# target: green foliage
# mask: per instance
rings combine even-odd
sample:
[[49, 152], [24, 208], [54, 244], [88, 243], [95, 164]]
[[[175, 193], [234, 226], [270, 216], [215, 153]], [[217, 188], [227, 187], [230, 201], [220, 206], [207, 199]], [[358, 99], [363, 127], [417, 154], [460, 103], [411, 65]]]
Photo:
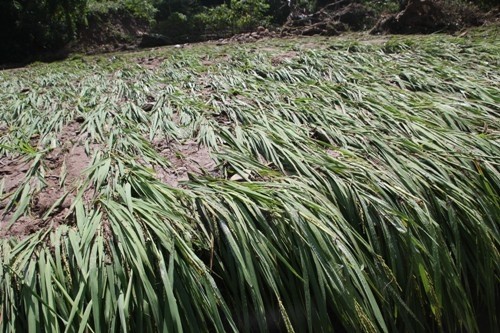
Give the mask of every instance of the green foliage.
[[228, 32], [233, 34], [248, 31], [255, 29], [259, 26], [264, 26], [269, 23], [270, 17], [266, 16], [269, 9], [268, 3], [264, 0], [231, 0], [228, 5], [224, 4], [214, 7], [208, 8], [196, 15], [196, 19], [200, 22], [206, 31], [213, 33], [227, 34]]
[[164, 20], [162, 20], [156, 25], [155, 30], [170, 37], [174, 40], [184, 39], [188, 37], [198, 36], [208, 34], [222, 37], [237, 33], [254, 30], [259, 26], [264, 26], [269, 23], [270, 18], [267, 14], [270, 7], [265, 0], [235, 0], [215, 6], [209, 7], [195, 7], [185, 13], [177, 12], [173, 12]]
[[215, 7], [207, 8], [194, 16], [194, 21], [199, 22], [203, 32], [204, 31], [222, 36], [226, 35], [234, 30], [235, 24], [235, 19], [234, 12], [225, 4], [223, 4]]
[[[326, 6], [337, 3], [341, 5], [350, 3], [347, 1], [344, 3], [340, 2], [337, 0], [296, 0], [291, 2], [292, 7], [296, 11], [303, 11], [313, 13], [317, 11]], [[399, 0], [355, 0], [352, 2], [358, 2], [373, 10], [377, 13], [388, 12], [396, 12], [399, 8]]]
[[122, 0], [124, 5], [130, 12], [139, 16], [139, 17], [147, 19], [152, 22], [154, 21], [154, 17], [157, 11], [156, 4], [161, 0]]
[[200, 1], [196, 0], [159, 0], [156, 6], [158, 10], [157, 18], [160, 20], [164, 20], [173, 13], [178, 12], [186, 15], [191, 16], [195, 13], [200, 9]]
[[378, 14], [387, 13], [394, 13], [398, 11], [399, 9], [399, 3], [395, 0], [360, 0], [361, 3]]
[[94, 12], [105, 15], [110, 11], [118, 12], [119, 11], [126, 11], [139, 19], [143, 19], [153, 23], [155, 19], [155, 15], [157, 12], [156, 6], [160, 0], [89, 0], [88, 8], [89, 12]]
[[[211, 47], [197, 44], [185, 49], [169, 48], [108, 56], [76, 58], [66, 62], [0, 72], [0, 156], [3, 167], [19, 160], [21, 176], [15, 189], [8, 188], [9, 176], [1, 179], [2, 227], [12, 222], [11, 234], [35, 218], [38, 228], [18, 237], [0, 239], [0, 332], [234, 332], [332, 332], [494, 332], [499, 324], [500, 173], [499, 72], [494, 69], [500, 50], [497, 28], [483, 28], [479, 36], [471, 30], [465, 38], [440, 35], [358, 41], [350, 37], [339, 39], [294, 39], [262, 41], [259, 49], [252, 44]], [[46, 211], [36, 205], [39, 196], [52, 189], [72, 200], [69, 207], [58, 200]], [[206, 152], [213, 161], [211, 170], [196, 164], [186, 147]], [[68, 180], [70, 160], [86, 160], [79, 176]], [[189, 168], [178, 186], [167, 181], [181, 172], [180, 163]], [[69, 164], [54, 169], [54, 156]]]
[[196, 30], [195, 19], [184, 14], [178, 12], [174, 12], [168, 16], [165, 20], [157, 22], [153, 30], [163, 34], [169, 37], [173, 43], [177, 43], [181, 42], [192, 41], [189, 38], [196, 34]]
[[172, 32], [174, 34], [182, 34], [186, 32], [186, 31], [190, 31], [191, 29], [188, 18], [185, 14], [177, 12], [174, 12], [167, 18], [166, 23], [168, 23], [168, 26], [166, 27], [166, 31]]
[[[5, 0], [0, 2], [0, 37], [3, 42], [0, 45], [0, 62], [14, 62], [29, 59], [32, 55], [61, 50], [68, 42], [73, 41], [80, 31], [84, 31], [88, 22], [103, 27], [103, 31], [122, 17], [126, 23], [129, 17], [149, 24], [154, 30], [169, 37], [174, 42], [201, 40], [205, 37], [216, 36], [228, 36], [232, 34], [251, 31], [260, 26], [283, 23], [291, 12], [314, 12], [327, 5], [339, 3], [333, 0], [294, 0], [290, 2], [283, 0], [111, 0], [46, 0], [42, 1], [26, 0]], [[456, 15], [461, 22], [476, 24], [480, 21], [477, 8], [464, 0], [442, 0], [448, 16]], [[377, 13], [394, 12], [405, 6], [406, 0], [356, 0]], [[474, 4], [484, 9], [490, 8], [496, 4], [496, 0], [475, 0]], [[99, 28], [92, 27], [91, 31], [99, 31]]]
[[237, 29], [241, 31], [247, 31], [252, 30], [256, 28], [261, 25], [266, 25], [270, 19], [266, 15], [270, 7], [266, 0], [232, 0], [230, 4], [231, 4], [231, 9], [234, 14], [234, 23]]
[[77, 29], [78, 25], [85, 16], [85, 11], [88, 0], [50, 0], [42, 1], [20, 0], [8, 0], [0, 2], [0, 38], [2, 42], [0, 44], [0, 62], [11, 61], [20, 61], [38, 52], [44, 52], [57, 50], [76, 37]]

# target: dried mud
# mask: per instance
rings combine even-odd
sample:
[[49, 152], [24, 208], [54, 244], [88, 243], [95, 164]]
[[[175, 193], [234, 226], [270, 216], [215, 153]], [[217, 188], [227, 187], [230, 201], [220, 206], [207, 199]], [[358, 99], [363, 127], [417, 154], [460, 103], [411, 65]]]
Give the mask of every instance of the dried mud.
[[37, 176], [30, 178], [29, 183], [32, 195], [28, 207], [28, 212], [13, 223], [11, 221], [17, 207], [12, 207], [7, 212], [8, 204], [14, 194], [26, 184], [28, 174], [33, 166], [29, 159], [21, 157], [0, 157], [0, 174], [4, 183], [4, 187], [0, 202], [0, 237], [16, 237], [21, 238], [50, 225], [56, 226], [60, 224], [71, 224], [70, 209], [76, 194], [76, 186], [84, 177], [82, 172], [88, 166], [90, 159], [83, 146], [72, 141], [79, 132], [79, 124], [75, 122], [66, 126], [57, 137], [61, 145], [47, 153], [42, 159], [36, 172]]
[[[63, 224], [72, 226], [75, 222], [71, 207], [86, 176], [85, 170], [90, 166], [91, 159], [85, 150], [82, 140], [78, 135], [81, 131], [79, 122], [73, 122], [63, 128], [62, 132], [56, 136], [60, 145], [44, 155], [38, 168], [37, 175], [29, 180], [31, 198], [26, 213], [11, 223], [18, 206], [9, 207], [9, 203], [16, 191], [22, 191], [29, 175], [32, 171], [33, 161], [28, 158], [17, 156], [0, 158], [0, 182], [4, 183], [3, 191], [0, 195], [0, 237], [7, 238], [11, 237], [21, 239], [47, 227], [56, 227]], [[179, 142], [164, 140], [152, 142], [157, 152], [169, 162], [169, 167], [154, 167], [157, 179], [162, 182], [172, 187], [181, 188], [184, 182], [189, 180], [189, 174], [219, 176], [216, 163], [211, 157], [208, 149], [200, 146], [194, 141]], [[85, 190], [83, 200], [86, 205], [91, 204], [94, 190], [90, 187]], [[99, 149], [97, 145], [90, 145], [91, 150]]]
[[166, 142], [158, 142], [155, 144], [161, 155], [167, 159], [170, 163], [169, 168], [156, 167], [155, 171], [160, 181], [173, 187], [182, 187], [182, 183], [189, 180], [189, 174], [203, 175], [218, 176], [217, 165], [210, 155], [209, 151], [206, 147], [202, 147], [193, 141], [187, 141], [183, 143]]
[[155, 69], [161, 66], [161, 64], [165, 61], [165, 57], [156, 57], [153, 56], [149, 57], [142, 57], [137, 59], [137, 62], [139, 65], [149, 69]]

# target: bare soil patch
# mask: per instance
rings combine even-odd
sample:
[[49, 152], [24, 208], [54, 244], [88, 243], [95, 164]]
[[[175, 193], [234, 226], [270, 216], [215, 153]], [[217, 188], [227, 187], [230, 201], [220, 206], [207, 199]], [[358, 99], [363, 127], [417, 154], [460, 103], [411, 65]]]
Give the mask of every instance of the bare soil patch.
[[227, 54], [221, 54], [216, 56], [212, 56], [206, 55], [200, 58], [200, 61], [203, 66], [207, 66], [208, 67], [223, 63], [227, 63], [231, 61], [231, 56]]
[[153, 69], [157, 68], [164, 62], [165, 58], [163, 57], [142, 57], [138, 59], [137, 58], [137, 63], [140, 65], [149, 69]]
[[[21, 238], [50, 225], [71, 224], [70, 213], [70, 208], [76, 195], [76, 186], [83, 178], [82, 172], [88, 167], [90, 160], [82, 144], [71, 142], [79, 132], [79, 124], [74, 122], [67, 125], [57, 137], [61, 145], [47, 153], [40, 161], [38, 167], [33, 161], [25, 157], [6, 157], [0, 158], [0, 174], [4, 182], [4, 190], [0, 202], [0, 237], [16, 237]], [[9, 203], [16, 191], [24, 189], [25, 184], [29, 184], [31, 197], [26, 214], [10, 225], [17, 205], [9, 208]], [[28, 175], [36, 168], [36, 174], [33, 178]]]
[[182, 187], [182, 182], [189, 181], [189, 174], [218, 176], [217, 165], [210, 155], [209, 149], [198, 144], [191, 140], [181, 143], [177, 143], [170, 141], [159, 141], [154, 144], [162, 156], [166, 158], [170, 163], [170, 167], [166, 168], [155, 166], [155, 171], [159, 180], [173, 187]]
[[298, 52], [294, 51], [289, 51], [287, 52], [278, 54], [278, 55], [272, 57], [271, 59], [271, 63], [273, 66], [277, 66], [282, 64], [289, 60], [290, 60], [298, 56]]

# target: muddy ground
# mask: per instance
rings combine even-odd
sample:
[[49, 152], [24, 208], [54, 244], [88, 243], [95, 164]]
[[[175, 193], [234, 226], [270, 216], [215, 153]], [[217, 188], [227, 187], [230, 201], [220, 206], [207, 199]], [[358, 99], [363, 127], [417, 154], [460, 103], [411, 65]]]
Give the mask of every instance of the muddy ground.
[[[57, 138], [61, 145], [47, 153], [37, 162], [28, 157], [12, 156], [5, 156], [0, 159], [0, 182], [3, 182], [3, 189], [0, 193], [0, 237], [8, 237], [23, 238], [46, 227], [51, 226], [55, 227], [61, 224], [71, 225], [75, 223], [72, 213], [72, 205], [81, 188], [84, 188], [83, 199], [86, 204], [90, 204], [93, 199], [94, 192], [90, 184], [83, 185], [88, 177], [88, 169], [92, 163], [92, 156], [100, 147], [91, 144], [89, 151], [85, 148], [79, 122], [72, 122], [63, 128]], [[152, 166], [157, 179], [167, 185], [176, 188], [184, 187], [183, 182], [188, 181], [190, 174], [197, 175], [209, 175], [215, 177], [220, 175], [216, 163], [212, 158], [208, 149], [200, 146], [194, 141], [179, 142], [159, 140], [152, 143], [157, 152], [170, 163], [167, 167]], [[13, 222], [16, 217], [15, 212], [22, 205], [8, 206], [14, 196], [22, 195], [23, 190], [29, 186], [29, 192], [34, 194], [28, 204], [26, 213]], [[31, 178], [30, 183], [26, 181], [35, 168], [36, 163], [39, 177]], [[32, 144], [36, 145], [39, 138], [32, 138]]]

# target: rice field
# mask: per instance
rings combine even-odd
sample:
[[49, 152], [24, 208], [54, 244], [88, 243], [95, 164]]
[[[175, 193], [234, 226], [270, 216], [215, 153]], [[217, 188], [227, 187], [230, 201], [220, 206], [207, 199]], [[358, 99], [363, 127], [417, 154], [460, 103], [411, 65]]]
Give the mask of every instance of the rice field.
[[500, 227], [500, 43], [498, 26], [457, 37], [442, 35], [380, 38], [360, 35], [332, 38], [274, 39], [245, 44], [202, 44], [87, 57], [75, 56], [67, 61], [0, 72], [0, 260], [0, 326], [2, 332], [482, 332], [494, 332], [500, 323], [496, 305], [500, 300]]

